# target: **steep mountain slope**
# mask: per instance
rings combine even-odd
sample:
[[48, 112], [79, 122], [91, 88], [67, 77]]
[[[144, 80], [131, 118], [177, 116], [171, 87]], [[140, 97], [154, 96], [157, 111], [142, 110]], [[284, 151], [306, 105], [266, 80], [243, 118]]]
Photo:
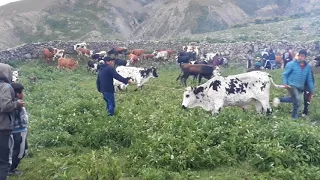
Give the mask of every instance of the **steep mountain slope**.
[[319, 8], [320, 2], [317, 0], [54, 0], [23, 0], [0, 7], [0, 49], [10, 47], [25, 42], [39, 41], [59, 39], [64, 40], [84, 40], [97, 41], [107, 39], [160, 39], [215, 31], [225, 29], [235, 24], [243, 23], [258, 17], [270, 17], [282, 15], [294, 14], [300, 12], [307, 12]]

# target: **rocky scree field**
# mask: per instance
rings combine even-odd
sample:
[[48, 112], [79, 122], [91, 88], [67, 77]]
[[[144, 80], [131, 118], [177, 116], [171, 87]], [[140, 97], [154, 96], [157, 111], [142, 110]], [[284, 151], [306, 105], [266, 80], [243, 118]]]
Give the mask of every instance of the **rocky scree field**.
[[[263, 115], [257, 115], [253, 109], [248, 112], [244, 112], [239, 108], [225, 108], [218, 116], [212, 116], [200, 108], [185, 111], [181, 107], [182, 96], [184, 89], [175, 79], [181, 71], [174, 65], [164, 65], [158, 67], [159, 77], [151, 80], [142, 91], [133, 91], [135, 87], [129, 87], [128, 92], [121, 92], [116, 94], [117, 111], [115, 117], [108, 118], [103, 98], [96, 90], [96, 76], [86, 71], [84, 62], [81, 68], [73, 71], [57, 70], [55, 66], [48, 66], [36, 61], [18, 63], [12, 62], [10, 65], [21, 68], [21, 81], [25, 86], [26, 107], [29, 113], [29, 154], [22, 162], [19, 169], [26, 173], [22, 176], [10, 179], [40, 180], [47, 179], [84, 179], [88, 180], [105, 179], [145, 180], [190, 179], [290, 179], [320, 179], [319, 171], [320, 155], [320, 130], [317, 123], [320, 116], [320, 112], [316, 110], [319, 105], [319, 97], [315, 96], [312, 100], [309, 120], [301, 119], [294, 121], [290, 119], [291, 105], [282, 105], [276, 109], [270, 118]], [[229, 69], [223, 69], [223, 75], [240, 73], [246, 70], [235, 66]], [[276, 83], [281, 83], [281, 77], [282, 69], [271, 72]], [[278, 90], [272, 88], [271, 98], [286, 94], [286, 90]], [[39, 78], [36, 82], [29, 82], [30, 75]], [[320, 80], [317, 74], [316, 81]]]

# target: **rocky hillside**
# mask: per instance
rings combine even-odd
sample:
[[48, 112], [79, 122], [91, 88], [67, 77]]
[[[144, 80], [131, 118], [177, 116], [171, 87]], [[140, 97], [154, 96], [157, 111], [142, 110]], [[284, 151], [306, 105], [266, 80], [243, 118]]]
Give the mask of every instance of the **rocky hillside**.
[[0, 7], [0, 50], [20, 44], [24, 42], [41, 41], [60, 39], [61, 40], [100, 41], [107, 39], [131, 40], [140, 39], [161, 39], [210, 32], [225, 29], [233, 25], [245, 23], [256, 18], [281, 16], [312, 11], [312, 10], [320, 8], [320, 1], [316, 0], [53, 0], [23, 0]]

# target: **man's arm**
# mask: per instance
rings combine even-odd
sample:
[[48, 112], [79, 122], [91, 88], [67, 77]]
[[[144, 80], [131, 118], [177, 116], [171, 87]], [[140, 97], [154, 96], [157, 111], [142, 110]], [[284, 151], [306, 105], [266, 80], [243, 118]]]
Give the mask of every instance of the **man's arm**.
[[311, 67], [310, 67], [308, 72], [307, 79], [306, 78], [308, 88], [311, 93], [315, 92], [314, 91], [314, 82], [313, 75]]
[[11, 91], [9, 86], [7, 86], [7, 88], [2, 89], [0, 92], [1, 96], [0, 94], [0, 112], [5, 112], [9, 113], [13, 111], [18, 108], [17, 103], [17, 102], [12, 100]]
[[113, 78], [114, 78], [119, 81], [125, 84], [128, 84], [128, 79], [125, 78], [118, 74], [114, 68], [112, 68], [112, 72]]
[[285, 70], [282, 75], [282, 81], [284, 85], [288, 85], [288, 77], [289, 75], [292, 71], [292, 66], [293, 64], [292, 63], [288, 63], [285, 68]]

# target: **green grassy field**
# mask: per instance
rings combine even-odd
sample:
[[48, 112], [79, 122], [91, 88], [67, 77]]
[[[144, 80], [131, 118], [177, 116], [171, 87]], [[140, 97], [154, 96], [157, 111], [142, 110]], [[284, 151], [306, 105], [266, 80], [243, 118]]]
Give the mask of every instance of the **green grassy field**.
[[[146, 180], [191, 179], [222, 179], [320, 179], [320, 142], [320, 130], [316, 123], [320, 116], [320, 111], [316, 112], [319, 102], [319, 97], [315, 96], [312, 100], [309, 120], [301, 119], [297, 121], [290, 120], [291, 105], [282, 105], [276, 109], [270, 118], [263, 115], [257, 115], [253, 109], [245, 113], [239, 108], [226, 108], [218, 115], [212, 116], [200, 108], [185, 111], [181, 108], [182, 96], [184, 89], [175, 79], [179, 73], [178, 67], [171, 65], [162, 65], [157, 67], [159, 78], [152, 79], [142, 91], [133, 91], [135, 86], [129, 87], [128, 92], [123, 92], [116, 94], [116, 117], [109, 118], [107, 114], [102, 96], [97, 92], [95, 82], [97, 77], [85, 71], [84, 65], [79, 69], [73, 71], [57, 70], [55, 66], [47, 66], [38, 62], [11, 64], [21, 69], [21, 81], [25, 86], [26, 107], [29, 113], [29, 154], [22, 162], [19, 169], [25, 172], [21, 177], [9, 177], [10, 180], [79, 179], [91, 180], [104, 179]], [[223, 75], [235, 74], [246, 71], [242, 68], [237, 67], [223, 70]], [[277, 84], [281, 84], [281, 70], [272, 72], [274, 80]], [[278, 90], [272, 88], [271, 98], [286, 94], [286, 90]], [[29, 76], [35, 76], [39, 79], [35, 82], [29, 82]], [[188, 84], [193, 83], [190, 79]]]

